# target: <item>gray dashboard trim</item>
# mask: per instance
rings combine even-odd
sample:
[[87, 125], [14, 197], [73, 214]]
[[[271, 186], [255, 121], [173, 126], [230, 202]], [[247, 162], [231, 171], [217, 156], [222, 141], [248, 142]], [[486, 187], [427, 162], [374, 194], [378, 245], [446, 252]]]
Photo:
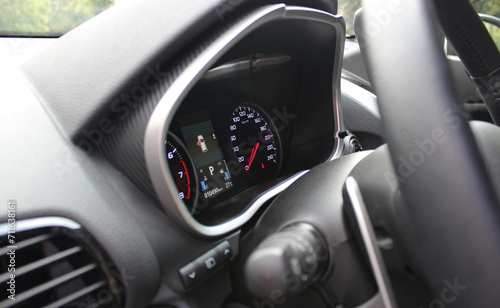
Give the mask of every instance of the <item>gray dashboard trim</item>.
[[[144, 150], [147, 168], [160, 202], [172, 219], [189, 231], [202, 236], [219, 236], [229, 232], [241, 226], [249, 220], [266, 201], [280, 193], [307, 171], [297, 174], [263, 194], [240, 215], [232, 220], [217, 226], [210, 226], [204, 225], [195, 220], [183, 203], [176, 196], [176, 185], [169, 172], [165, 158], [165, 149], [162, 145], [166, 137], [168, 128], [178, 107], [191, 89], [207, 70], [211, 68], [222, 55], [243, 38], [257, 28], [269, 22], [281, 19], [294, 19], [311, 20], [328, 24], [334, 27], [337, 35], [334, 66], [333, 71], [335, 84], [333, 86], [334, 101], [335, 135], [343, 128], [343, 123], [340, 102], [340, 82], [341, 58], [344, 41], [343, 31], [345, 26], [342, 18], [328, 13], [313, 9], [278, 4], [264, 7], [247, 16], [224, 33], [209, 46], [183, 71], [166, 92], [155, 109], [148, 124], [145, 135]], [[329, 159], [334, 159], [341, 156], [342, 150], [342, 141], [337, 138], [334, 151]]]
[[367, 90], [347, 80], [342, 78], [341, 81], [341, 89], [343, 94], [346, 94], [354, 98], [362, 104], [369, 110], [380, 118], [380, 112], [378, 107], [377, 98], [374, 94]]

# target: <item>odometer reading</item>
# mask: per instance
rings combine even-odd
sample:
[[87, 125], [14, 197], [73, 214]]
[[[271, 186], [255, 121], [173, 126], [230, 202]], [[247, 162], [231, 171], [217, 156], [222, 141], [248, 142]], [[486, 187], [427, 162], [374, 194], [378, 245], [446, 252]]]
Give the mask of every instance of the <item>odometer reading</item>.
[[258, 180], [267, 180], [275, 176], [278, 171], [280, 164], [280, 144], [274, 128], [268, 116], [262, 111], [251, 105], [244, 105], [236, 108], [231, 115], [229, 130], [229, 138], [235, 157], [238, 162], [248, 175]]

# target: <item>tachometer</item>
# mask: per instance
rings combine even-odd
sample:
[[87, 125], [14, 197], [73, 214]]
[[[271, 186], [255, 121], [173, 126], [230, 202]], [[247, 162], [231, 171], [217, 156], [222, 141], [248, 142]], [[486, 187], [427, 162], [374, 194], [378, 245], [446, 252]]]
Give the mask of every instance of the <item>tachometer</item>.
[[229, 138], [235, 157], [238, 162], [248, 175], [257, 180], [267, 180], [273, 178], [277, 173], [279, 169], [281, 160], [281, 145], [275, 128], [270, 119], [264, 111], [253, 105], [246, 104], [239, 106], [233, 110], [230, 121], [229, 130]]
[[190, 208], [194, 209], [197, 195], [197, 182], [192, 162], [188, 155], [186, 150], [178, 138], [172, 134], [168, 133], [166, 142], [165, 140], [167, 161], [172, 175], [175, 181], [179, 198]]

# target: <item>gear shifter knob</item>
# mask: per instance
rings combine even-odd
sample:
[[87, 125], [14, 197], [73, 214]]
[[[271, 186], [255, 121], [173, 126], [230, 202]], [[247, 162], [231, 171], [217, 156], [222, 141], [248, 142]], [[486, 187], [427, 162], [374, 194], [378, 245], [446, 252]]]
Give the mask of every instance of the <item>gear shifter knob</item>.
[[245, 281], [248, 291], [254, 296], [262, 299], [269, 298], [276, 290], [280, 291], [284, 294], [296, 294], [301, 292], [310, 284], [318, 279], [326, 270], [329, 258], [329, 251], [326, 242], [318, 231], [308, 223], [297, 223], [286, 227], [280, 231], [266, 238], [256, 247], [247, 260], [245, 266]]

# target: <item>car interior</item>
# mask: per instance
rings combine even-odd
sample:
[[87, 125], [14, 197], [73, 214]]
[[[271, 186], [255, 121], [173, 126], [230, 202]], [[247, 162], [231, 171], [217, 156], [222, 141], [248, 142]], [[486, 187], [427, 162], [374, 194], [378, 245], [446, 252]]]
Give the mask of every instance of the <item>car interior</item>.
[[343, 16], [337, 0], [163, 0], [129, 1], [113, 6], [59, 37], [0, 37], [1, 126], [0, 307], [255, 308], [334, 307], [338, 308], [499, 307], [500, 293], [500, 52], [484, 22], [500, 25], [500, 18], [478, 13], [469, 0], [365, 0], [352, 16]]

